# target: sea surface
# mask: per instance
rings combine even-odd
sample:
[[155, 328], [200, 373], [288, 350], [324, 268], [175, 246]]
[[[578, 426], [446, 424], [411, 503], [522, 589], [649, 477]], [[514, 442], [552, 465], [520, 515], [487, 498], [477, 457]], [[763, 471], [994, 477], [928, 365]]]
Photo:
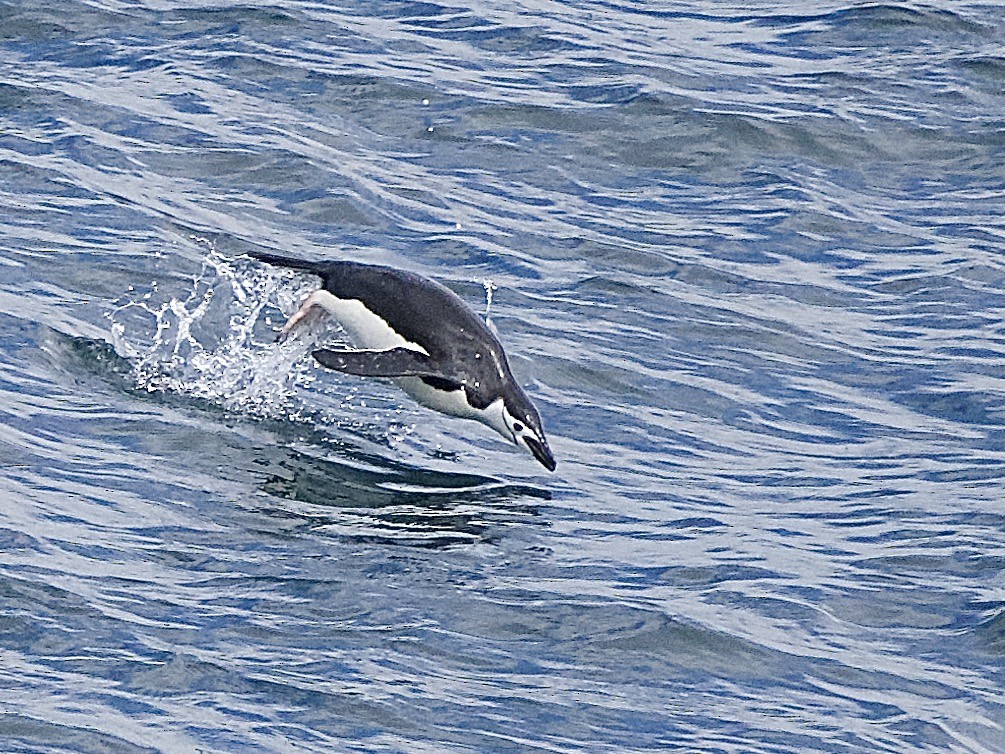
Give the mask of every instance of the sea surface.
[[[1000, 2], [638, 2], [275, 0], [6, 0], [0, 4], [0, 752], [772, 752], [998, 754], [1005, 750], [1005, 107], [1005, 12]], [[492, 322], [543, 418], [559, 465], [553, 474], [482, 425], [424, 410], [390, 384], [331, 373], [311, 363], [310, 347], [344, 339], [329, 321], [280, 346], [275, 333], [317, 280], [254, 262], [250, 250], [393, 265], [441, 280]]]

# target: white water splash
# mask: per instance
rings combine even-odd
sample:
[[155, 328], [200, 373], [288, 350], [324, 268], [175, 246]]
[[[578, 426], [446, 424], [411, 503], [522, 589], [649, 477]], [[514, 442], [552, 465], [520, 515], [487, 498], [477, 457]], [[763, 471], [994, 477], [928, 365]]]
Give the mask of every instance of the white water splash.
[[207, 248], [202, 267], [180, 294], [169, 297], [154, 280], [145, 292], [132, 288], [109, 314], [114, 349], [133, 364], [133, 378], [140, 389], [203, 399], [232, 411], [255, 417], [303, 422], [317, 429], [351, 432], [402, 451], [416, 429], [414, 409], [401, 403], [396, 389], [374, 381], [362, 381], [317, 369], [309, 353], [317, 342], [346, 344], [344, 335], [333, 321], [312, 317], [297, 328], [297, 335], [281, 344], [275, 343], [279, 328], [316, 286], [316, 281], [291, 271], [263, 265], [245, 257], [226, 259], [208, 240], [192, 238]]
[[484, 317], [485, 322], [494, 330], [494, 326], [491, 321], [491, 309], [493, 296], [493, 292], [498, 288], [490, 278], [483, 278], [482, 283], [486, 296], [486, 305]]
[[132, 362], [136, 385], [151, 392], [172, 392], [208, 400], [234, 411], [272, 418], [302, 418], [303, 402], [298, 400], [292, 386], [307, 387], [315, 380], [310, 360], [304, 358], [319, 334], [331, 328], [313, 326], [281, 345], [275, 343], [275, 322], [293, 311], [312, 286], [306, 279], [301, 285], [291, 285], [292, 273], [267, 268], [244, 259], [227, 260], [206, 242], [208, 252], [199, 273], [194, 276], [188, 293], [172, 297], [162, 296], [155, 281], [144, 294], [132, 288], [122, 302], [109, 314], [113, 344], [119, 354]]

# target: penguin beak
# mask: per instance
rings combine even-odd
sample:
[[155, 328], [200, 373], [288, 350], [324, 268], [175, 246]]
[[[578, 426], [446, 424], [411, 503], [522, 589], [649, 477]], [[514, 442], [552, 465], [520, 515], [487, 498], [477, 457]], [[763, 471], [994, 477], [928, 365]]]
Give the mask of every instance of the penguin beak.
[[523, 440], [532, 454], [544, 467], [553, 472], [556, 467], [556, 462], [547, 444], [532, 437], [524, 436]]

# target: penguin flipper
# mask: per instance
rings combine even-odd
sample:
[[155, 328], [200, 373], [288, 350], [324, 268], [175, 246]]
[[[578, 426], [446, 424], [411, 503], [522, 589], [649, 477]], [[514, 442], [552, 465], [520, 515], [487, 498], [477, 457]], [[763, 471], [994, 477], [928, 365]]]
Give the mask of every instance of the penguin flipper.
[[313, 356], [322, 366], [341, 372], [359, 376], [393, 378], [410, 376], [432, 378], [461, 386], [461, 382], [455, 378], [444, 374], [433, 366], [428, 356], [417, 351], [402, 347], [382, 351], [366, 350], [343, 350], [321, 349], [313, 351]]

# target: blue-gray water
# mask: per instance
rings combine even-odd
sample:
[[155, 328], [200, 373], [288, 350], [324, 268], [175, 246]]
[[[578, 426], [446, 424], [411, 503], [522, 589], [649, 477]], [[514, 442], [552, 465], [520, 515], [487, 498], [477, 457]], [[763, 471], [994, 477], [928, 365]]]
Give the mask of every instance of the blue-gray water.
[[[1003, 11], [998, 1], [914, 3], [685, 2], [680, 4], [503, 2], [445, 3], [17, 0], [0, 4], [0, 744], [3, 752], [605, 752], [999, 752], [1003, 751], [1005, 387], [1003, 165]], [[251, 248], [394, 264], [441, 279], [491, 318], [544, 418], [560, 465], [553, 476], [480, 425], [420, 410], [393, 387], [314, 369], [304, 340], [277, 348], [273, 332], [313, 281], [251, 262]]]

